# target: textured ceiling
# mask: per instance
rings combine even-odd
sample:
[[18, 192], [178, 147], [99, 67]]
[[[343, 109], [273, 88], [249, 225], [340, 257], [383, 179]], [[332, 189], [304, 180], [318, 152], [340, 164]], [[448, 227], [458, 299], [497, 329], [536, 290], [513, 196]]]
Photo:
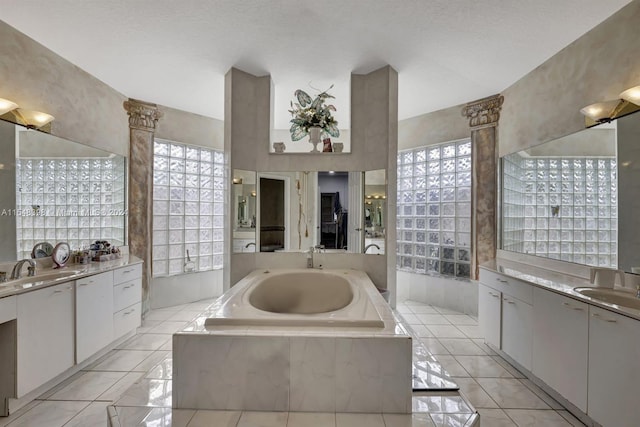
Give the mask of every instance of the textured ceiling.
[[306, 0], [2, 0], [1, 19], [128, 96], [216, 118], [223, 119], [224, 74], [233, 66], [257, 75], [270, 74], [275, 85], [275, 128], [289, 128], [287, 108], [296, 88], [303, 88], [313, 95], [313, 88], [324, 90], [332, 84], [340, 127], [349, 127], [349, 80], [351, 72], [365, 73], [390, 63], [399, 73], [399, 117], [403, 119], [498, 93], [625, 5], [627, 0]]

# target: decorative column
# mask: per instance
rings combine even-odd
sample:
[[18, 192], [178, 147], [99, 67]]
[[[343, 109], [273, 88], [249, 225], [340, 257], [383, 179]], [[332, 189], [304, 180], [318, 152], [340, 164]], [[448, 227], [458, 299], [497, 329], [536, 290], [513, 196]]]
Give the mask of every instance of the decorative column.
[[149, 309], [149, 284], [151, 279], [153, 198], [153, 149], [154, 133], [158, 119], [162, 116], [156, 105], [133, 99], [128, 99], [123, 105], [129, 117], [130, 139], [128, 193], [128, 241], [130, 253], [140, 258], [144, 261], [142, 272], [142, 310], [143, 316]]
[[493, 95], [467, 104], [462, 110], [462, 115], [468, 118], [471, 131], [472, 155], [472, 192], [471, 215], [471, 279], [478, 279], [479, 265], [484, 262], [495, 258], [497, 246], [497, 164], [497, 128], [504, 97], [500, 95]]

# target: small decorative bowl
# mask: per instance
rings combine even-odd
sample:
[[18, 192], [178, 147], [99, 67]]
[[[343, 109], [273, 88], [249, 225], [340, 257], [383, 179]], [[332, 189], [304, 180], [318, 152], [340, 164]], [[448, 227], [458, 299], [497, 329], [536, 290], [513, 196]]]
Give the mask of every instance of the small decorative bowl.
[[286, 147], [284, 143], [285, 142], [274, 142], [273, 145], [273, 147], [275, 151], [275, 153], [284, 153]]
[[332, 144], [333, 152], [337, 153], [341, 153], [343, 150], [343, 143], [339, 142], [333, 142]]

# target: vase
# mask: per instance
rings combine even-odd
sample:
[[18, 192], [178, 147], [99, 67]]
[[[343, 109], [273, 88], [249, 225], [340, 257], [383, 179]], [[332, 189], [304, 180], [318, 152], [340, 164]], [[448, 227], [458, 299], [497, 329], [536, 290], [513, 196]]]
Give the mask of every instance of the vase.
[[310, 152], [320, 152], [317, 148], [317, 144], [321, 142], [320, 136], [322, 129], [323, 128], [317, 127], [310, 127], [308, 132], [309, 134], [309, 141], [312, 145], [313, 143], [313, 148]]

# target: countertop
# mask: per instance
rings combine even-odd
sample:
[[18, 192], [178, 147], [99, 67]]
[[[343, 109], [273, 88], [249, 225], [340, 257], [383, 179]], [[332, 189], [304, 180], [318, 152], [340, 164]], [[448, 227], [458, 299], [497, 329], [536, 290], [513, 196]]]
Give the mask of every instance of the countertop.
[[[127, 266], [142, 263], [141, 259], [132, 255], [123, 255], [120, 259], [102, 262], [92, 262], [89, 264], [70, 264], [61, 269], [45, 268], [47, 269], [37, 269], [35, 277], [26, 277], [26, 272], [21, 279], [0, 283], [0, 298], [7, 297], [44, 288], [66, 282]], [[47, 278], [47, 274], [49, 274], [66, 271], [73, 271], [74, 273], [64, 277], [56, 278]]]
[[[592, 305], [639, 320], [640, 320], [640, 310], [633, 309], [618, 305], [601, 301], [601, 300], [585, 296], [573, 290], [575, 287], [595, 287], [589, 281], [583, 278], [561, 273], [530, 265], [508, 260], [494, 259], [480, 265], [480, 268], [505, 275], [528, 283], [534, 286], [563, 295], [588, 304]], [[623, 288], [616, 286], [614, 290], [628, 292], [635, 296], [635, 291], [628, 288]]]

